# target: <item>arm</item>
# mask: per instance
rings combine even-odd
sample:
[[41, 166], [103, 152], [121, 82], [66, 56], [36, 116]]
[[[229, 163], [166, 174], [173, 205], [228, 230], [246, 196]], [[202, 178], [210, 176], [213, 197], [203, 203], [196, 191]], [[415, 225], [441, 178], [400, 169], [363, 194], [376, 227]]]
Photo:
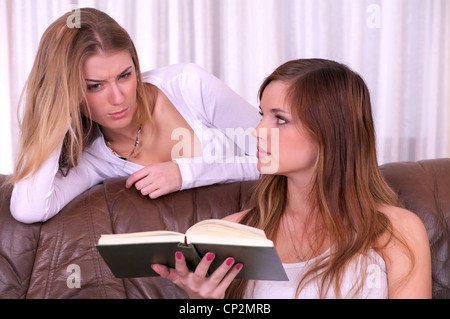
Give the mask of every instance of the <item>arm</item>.
[[[214, 184], [259, 179], [259, 173], [257, 169], [256, 146], [256, 139], [252, 134], [253, 129], [258, 125], [260, 118], [258, 110], [229, 88], [220, 80], [194, 64], [180, 64], [152, 72], [145, 76], [146, 80], [160, 88], [172, 102], [180, 113], [191, 126], [201, 141], [202, 156], [194, 158], [177, 158], [170, 162], [152, 164], [131, 175], [126, 184], [127, 188], [133, 185], [144, 195], [155, 198], [175, 191]], [[183, 142], [184, 138], [173, 133], [172, 138]]]
[[58, 170], [58, 164], [60, 152], [60, 148], [52, 153], [37, 173], [32, 177], [22, 180], [15, 184], [12, 192], [10, 208], [12, 214], [15, 219], [21, 222], [26, 223], [42, 222], [49, 219], [55, 215], [68, 203], [74, 198], [85, 190], [101, 181], [103, 178], [96, 170], [92, 169], [92, 163], [85, 157], [82, 158], [78, 167], [71, 170], [68, 176], [64, 177]]
[[203, 186], [211, 184], [258, 179], [259, 173], [257, 169], [256, 148], [256, 139], [251, 133], [261, 120], [258, 110], [246, 101], [217, 78], [199, 67], [190, 64], [184, 67], [187, 69], [185, 80], [182, 84], [189, 95], [186, 96], [187, 103], [194, 108], [203, 126], [195, 128], [196, 134], [201, 134], [203, 157], [193, 159], [185, 158], [176, 160], [182, 176], [182, 189]]
[[259, 173], [257, 169], [256, 162], [251, 156], [234, 156], [227, 159], [229, 162], [222, 161], [220, 158], [210, 159], [205, 159], [205, 157], [193, 159], [176, 159], [175, 161], [178, 165], [182, 178], [182, 184], [181, 189], [186, 189], [221, 183], [227, 183], [250, 180], [255, 180], [259, 178]]
[[432, 284], [431, 275], [431, 260], [429, 243], [426, 230], [420, 218], [413, 213], [404, 209], [392, 208], [385, 212], [393, 224], [394, 228], [409, 247], [413, 255], [411, 259], [405, 247], [394, 238], [383, 250], [383, 257], [385, 257], [389, 287], [389, 298], [395, 299], [400, 298], [431, 298], [431, 288]]

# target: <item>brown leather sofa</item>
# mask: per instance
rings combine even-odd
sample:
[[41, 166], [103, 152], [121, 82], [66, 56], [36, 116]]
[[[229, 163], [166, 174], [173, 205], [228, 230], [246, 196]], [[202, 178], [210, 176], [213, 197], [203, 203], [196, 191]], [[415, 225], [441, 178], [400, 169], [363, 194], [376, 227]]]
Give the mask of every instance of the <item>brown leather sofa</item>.
[[[11, 216], [9, 208], [10, 189], [2, 190], [0, 197], [0, 298], [185, 298], [186, 294], [170, 282], [160, 278], [117, 279], [111, 273], [94, 246], [102, 233], [117, 233], [150, 230], [169, 229], [183, 232], [192, 224], [202, 219], [217, 218], [242, 210], [248, 206], [249, 196], [254, 182], [247, 182], [217, 185], [183, 191], [152, 200], [133, 189], [125, 189], [125, 178], [113, 178], [93, 187], [76, 198], [56, 216], [47, 222], [27, 225], [15, 221]], [[432, 254], [433, 278], [433, 298], [450, 298], [450, 158], [410, 162], [400, 162], [381, 165], [383, 176], [399, 195], [404, 206], [416, 213], [426, 223]], [[6, 177], [0, 175], [0, 185]]]

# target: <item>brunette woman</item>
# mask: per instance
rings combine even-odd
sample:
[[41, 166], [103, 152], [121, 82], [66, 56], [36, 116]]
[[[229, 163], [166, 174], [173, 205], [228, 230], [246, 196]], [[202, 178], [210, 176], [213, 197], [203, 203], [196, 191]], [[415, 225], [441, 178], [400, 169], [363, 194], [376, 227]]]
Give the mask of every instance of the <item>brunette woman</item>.
[[180, 252], [176, 254], [176, 270], [160, 265], [152, 265], [157, 272], [186, 290], [191, 297], [222, 298], [392, 298], [431, 298], [431, 263], [428, 238], [423, 223], [415, 214], [400, 207], [396, 195], [383, 180], [378, 167], [375, 145], [375, 136], [369, 92], [362, 78], [346, 66], [333, 61], [318, 59], [303, 59], [288, 62], [280, 66], [265, 80], [260, 89], [260, 106], [262, 119], [255, 131], [258, 142], [258, 167], [263, 175], [258, 182], [252, 209], [232, 215], [226, 219], [263, 229], [276, 247], [290, 280], [285, 282], [233, 280], [245, 264], [235, 263], [231, 256], [209, 277], [204, 276], [214, 257], [213, 252], [207, 254], [194, 272], [189, 271]]

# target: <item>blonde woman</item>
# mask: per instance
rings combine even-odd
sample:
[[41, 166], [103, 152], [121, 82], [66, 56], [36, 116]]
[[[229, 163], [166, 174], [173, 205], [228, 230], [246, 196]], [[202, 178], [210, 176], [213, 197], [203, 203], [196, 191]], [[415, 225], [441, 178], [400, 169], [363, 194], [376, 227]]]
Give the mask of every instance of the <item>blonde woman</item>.
[[[431, 298], [431, 260], [427, 233], [421, 220], [414, 213], [398, 207], [397, 197], [383, 180], [378, 169], [369, 92], [363, 80], [346, 66], [332, 61], [317, 59], [288, 61], [275, 70], [263, 83], [260, 90], [260, 106], [262, 119], [255, 131], [258, 142], [258, 169], [264, 174], [258, 182], [253, 207], [247, 211], [231, 215], [227, 219], [264, 229], [268, 237], [273, 240], [290, 280], [286, 282], [232, 280], [245, 265], [228, 258], [210, 277], [204, 277], [214, 257], [213, 252], [207, 254], [194, 272], [189, 271], [180, 252], [176, 253], [176, 269], [170, 269], [162, 265], [152, 265], [153, 269], [186, 290], [191, 297], [222, 298], [381, 298]], [[275, 174], [266, 169], [277, 167]]]
[[80, 9], [80, 28], [69, 28], [67, 22], [70, 12], [55, 21], [46, 31], [41, 40], [34, 65], [28, 79], [23, 97], [24, 108], [17, 164], [9, 182], [14, 185], [11, 201], [11, 212], [16, 219], [25, 223], [45, 221], [56, 214], [77, 195], [108, 177], [128, 176], [126, 187], [136, 187], [142, 194], [153, 198], [182, 189], [241, 180], [257, 179], [259, 175], [256, 166], [256, 142], [244, 135], [258, 124], [259, 118], [257, 109], [245, 101], [216, 78], [194, 64], [179, 64], [142, 73], [135, 47], [127, 32], [108, 15], [95, 9]]

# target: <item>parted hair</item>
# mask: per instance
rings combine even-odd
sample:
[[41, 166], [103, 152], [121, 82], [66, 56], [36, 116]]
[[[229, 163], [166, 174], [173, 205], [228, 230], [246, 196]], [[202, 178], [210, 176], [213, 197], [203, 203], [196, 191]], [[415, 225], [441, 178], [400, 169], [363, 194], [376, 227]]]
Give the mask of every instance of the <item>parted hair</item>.
[[44, 33], [41, 39], [32, 69], [30, 73], [20, 99], [18, 114], [23, 114], [19, 120], [20, 134], [19, 149], [14, 171], [9, 182], [14, 183], [20, 180], [34, 175], [39, 169], [51, 153], [61, 148], [59, 166], [62, 173], [67, 174], [70, 169], [77, 166], [84, 148], [92, 142], [98, 132], [95, 128], [96, 123], [92, 122], [88, 116], [83, 115], [82, 109], [87, 109], [86, 86], [83, 76], [83, 66], [87, 59], [96, 53], [111, 53], [121, 51], [128, 51], [134, 63], [137, 77], [137, 85], [136, 96], [138, 107], [135, 120], [140, 124], [151, 118], [145, 90], [141, 75], [138, 57], [135, 47], [128, 33], [112, 18], [104, 12], [91, 8], [80, 8], [79, 13], [80, 23], [79, 27], [68, 27], [68, 20], [72, 12], [66, 13], [51, 24]]

